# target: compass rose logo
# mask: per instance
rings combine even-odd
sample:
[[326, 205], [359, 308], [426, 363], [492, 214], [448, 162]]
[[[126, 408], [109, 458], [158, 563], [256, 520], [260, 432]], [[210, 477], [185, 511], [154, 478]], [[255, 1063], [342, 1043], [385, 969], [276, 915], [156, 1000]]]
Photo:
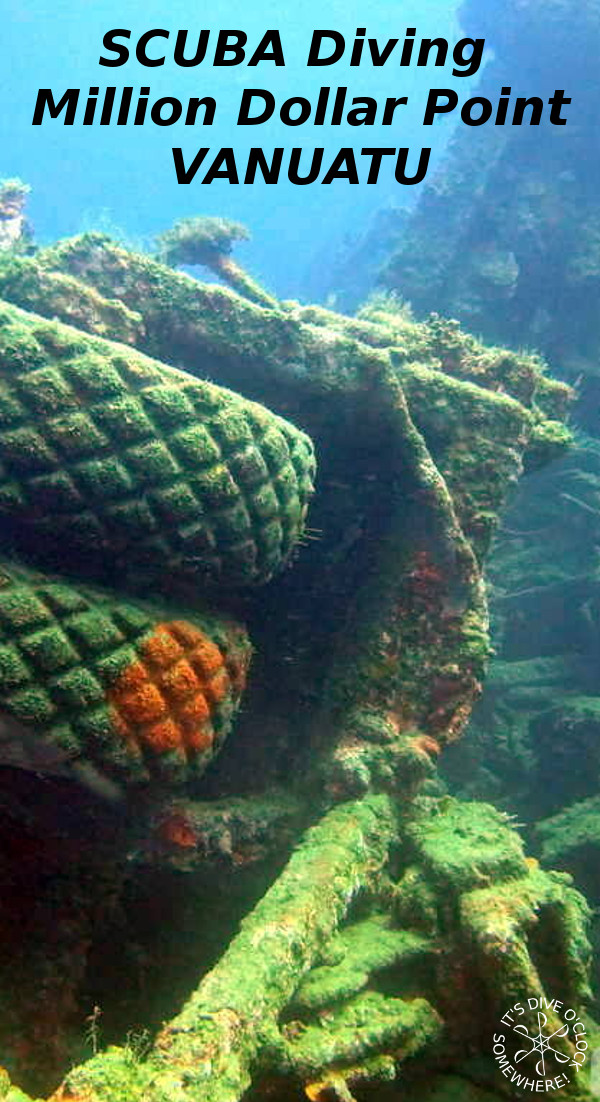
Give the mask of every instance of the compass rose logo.
[[547, 1063], [552, 1057], [557, 1064], [567, 1064], [570, 1060], [570, 1056], [552, 1045], [559, 1039], [569, 1036], [569, 1024], [565, 1023], [555, 1030], [548, 1032], [548, 1019], [545, 1013], [538, 1011], [537, 1015], [538, 1033], [530, 1035], [527, 1025], [519, 1023], [512, 1027], [514, 1032], [524, 1037], [530, 1046], [520, 1049], [515, 1053], [514, 1060], [515, 1066], [528, 1057], [540, 1054], [535, 1066], [536, 1074], [541, 1078], [547, 1078]]
[[493, 1054], [500, 1071], [516, 1087], [534, 1092], [558, 1090], [566, 1085], [580, 1069], [585, 1061], [588, 1047], [585, 1025], [573, 1008], [564, 1008], [562, 1001], [542, 997], [530, 999], [523, 1003], [516, 1003], [502, 1017], [501, 1024], [508, 1032], [494, 1034]]

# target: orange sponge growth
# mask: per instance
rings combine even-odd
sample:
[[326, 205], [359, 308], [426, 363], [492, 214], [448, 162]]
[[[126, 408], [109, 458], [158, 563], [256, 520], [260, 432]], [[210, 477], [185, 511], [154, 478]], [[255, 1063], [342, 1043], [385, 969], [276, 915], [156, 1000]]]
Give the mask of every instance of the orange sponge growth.
[[219, 645], [197, 626], [183, 620], [158, 624], [153, 632], [137, 645], [138, 658], [122, 671], [108, 693], [117, 728], [135, 754], [141, 751], [146, 758], [173, 752], [189, 764], [205, 764], [206, 756], [212, 756], [225, 733], [244, 686], [250, 655], [250, 648], [243, 634], [232, 627], [225, 644]]

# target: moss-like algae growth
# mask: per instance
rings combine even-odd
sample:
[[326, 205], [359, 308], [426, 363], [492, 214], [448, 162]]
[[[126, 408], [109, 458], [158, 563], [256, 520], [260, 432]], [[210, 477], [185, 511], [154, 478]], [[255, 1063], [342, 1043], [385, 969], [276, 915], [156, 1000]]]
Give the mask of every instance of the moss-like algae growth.
[[301, 532], [314, 478], [314, 457], [309, 438], [263, 408], [209, 383], [199, 382], [124, 348], [4, 306], [0, 318], [0, 361], [4, 372], [0, 400], [0, 513], [31, 546], [75, 547], [100, 571], [103, 557], [118, 571], [142, 562], [164, 572], [190, 570], [215, 582], [237, 584], [265, 581], [286, 561]]
[[412, 931], [393, 929], [388, 915], [375, 915], [350, 926], [329, 942], [326, 952], [327, 962], [313, 968], [295, 993], [294, 1005], [305, 1010], [316, 1010], [331, 1006], [356, 994], [366, 987], [373, 974], [400, 961], [404, 961], [430, 951], [430, 943], [420, 935]]
[[10, 287], [10, 299], [14, 304], [34, 312], [45, 314], [52, 303], [55, 316], [80, 329], [130, 345], [139, 344], [143, 338], [143, 323], [141, 317], [117, 299], [108, 300], [93, 288], [66, 274], [48, 272], [32, 257], [17, 257], [13, 254], [7, 253], [0, 256], [0, 281], [4, 287]]
[[372, 992], [349, 1000], [338, 1010], [332, 1009], [320, 1023], [307, 1026], [296, 1040], [289, 1043], [286, 1055], [295, 1073], [305, 1080], [309, 1080], [325, 1068], [334, 1068], [339, 1065], [349, 1067], [381, 1051], [402, 1050], [405, 1058], [437, 1038], [441, 1029], [441, 1022], [432, 1007], [423, 999], [414, 999], [409, 1002]]
[[[277, 1078], [316, 1102], [336, 1097], [348, 1102], [365, 1087], [443, 1058], [456, 1068], [465, 1046], [481, 1053], [488, 1079], [493, 1072], [482, 1033], [507, 1000], [538, 994], [555, 978], [574, 1000], [586, 998], [586, 908], [563, 876], [543, 872], [525, 858], [519, 839], [493, 807], [413, 798], [441, 745], [459, 736], [478, 692], [489, 651], [482, 563], [500, 509], [524, 462], [539, 462], [566, 444], [566, 433], [552, 421], [563, 416], [569, 391], [545, 377], [538, 358], [488, 348], [439, 317], [416, 324], [404, 310], [376, 309], [355, 320], [313, 307], [245, 300], [228, 289], [202, 284], [149, 258], [132, 254], [97, 235], [87, 235], [29, 257], [0, 259], [0, 292], [23, 308], [76, 323], [77, 330], [6, 306], [0, 320], [6, 373], [0, 409], [5, 472], [0, 503], [11, 526], [11, 549], [34, 552], [23, 536], [62, 525], [61, 544], [108, 551], [111, 566], [124, 560], [153, 583], [201, 565], [221, 587], [269, 578], [293, 548], [312, 486], [313, 460], [307, 437], [247, 399], [263, 401], [310, 431], [324, 459], [323, 515], [335, 522], [342, 502], [364, 512], [356, 535], [342, 527], [339, 544], [318, 549], [315, 575], [305, 574], [303, 597], [316, 598], [306, 638], [311, 641], [332, 599], [344, 604], [306, 666], [305, 678], [320, 677], [314, 741], [305, 748], [306, 780], [278, 801], [256, 794], [211, 803], [165, 794], [149, 801], [130, 837], [138, 867], [173, 865], [181, 874], [226, 859], [235, 870], [269, 852], [266, 835], [271, 827], [281, 836], [316, 818], [271, 886], [246, 916], [238, 933], [141, 1060], [128, 1046], [111, 1047], [69, 1073], [54, 1098], [107, 1102], [237, 1102], [245, 1091]], [[139, 623], [133, 645], [155, 664], [174, 633], [163, 628]], [[111, 707], [131, 708], [130, 667], [112, 664]], [[35, 658], [49, 667], [53, 692], [61, 649], [42, 638]], [[153, 688], [136, 671], [135, 704], [152, 712]], [[203, 644], [201, 665], [228, 660]], [[200, 379], [206, 376], [245, 392], [247, 400]], [[147, 359], [157, 355], [196, 378]], [[286, 585], [276, 619], [287, 620]], [[112, 321], [120, 346], [104, 341]], [[222, 682], [211, 703], [223, 706]]]
[[145, 320], [140, 339], [143, 348], [167, 361], [177, 356], [192, 371], [207, 349], [231, 359], [231, 368], [241, 360], [252, 361], [259, 376], [268, 371], [301, 379], [307, 387], [351, 385], [352, 362], [364, 357], [368, 349], [393, 350], [397, 362], [419, 361], [484, 388], [509, 394], [528, 407], [536, 407], [549, 418], [563, 419], [571, 396], [569, 388], [544, 374], [544, 364], [537, 356], [486, 346], [452, 322], [433, 315], [428, 324], [418, 323], [393, 310], [351, 318], [320, 307], [272, 303], [272, 310], [264, 311], [214, 285], [206, 285], [165, 267], [150, 257], [130, 253], [100, 234], [89, 233], [39, 252], [34, 265], [44, 274], [46, 303], [40, 296], [28, 302], [26, 287], [20, 285], [19, 271], [32, 272], [19, 257], [0, 257], [0, 292], [7, 300], [40, 312], [61, 316], [59, 292], [53, 290], [53, 280], [63, 272], [80, 280], [82, 295], [91, 287], [110, 301], [118, 300]]
[[407, 836], [418, 849], [419, 860], [427, 875], [439, 887], [452, 885], [453, 892], [462, 892], [486, 885], [495, 880], [512, 879], [526, 875], [527, 869], [522, 842], [517, 834], [508, 828], [506, 817], [489, 805], [477, 803], [463, 803], [448, 797], [431, 806], [433, 814], [425, 818], [419, 818], [407, 828]]
[[163, 1029], [152, 1057], [131, 1079], [124, 1075], [123, 1057], [114, 1052], [107, 1063], [102, 1055], [67, 1076], [65, 1091], [87, 1093], [98, 1102], [144, 1097], [148, 1102], [163, 1102], [164, 1098], [213, 1102], [233, 1102], [250, 1083], [250, 1071], [262, 1042], [276, 1029], [277, 1018], [292, 995], [298, 980], [298, 962], [309, 965], [343, 917], [353, 897], [381, 871], [395, 829], [394, 812], [388, 800], [381, 796], [335, 809], [310, 831], [296, 849], [287, 867], [242, 925], [242, 929], [213, 971], [209, 973], [178, 1016]]
[[277, 300], [268, 294], [230, 255], [234, 240], [247, 240], [251, 236], [246, 227], [229, 219], [199, 216], [180, 220], [158, 238], [159, 256], [165, 263], [175, 265], [201, 265], [209, 268], [241, 294], [263, 306], [277, 307]]

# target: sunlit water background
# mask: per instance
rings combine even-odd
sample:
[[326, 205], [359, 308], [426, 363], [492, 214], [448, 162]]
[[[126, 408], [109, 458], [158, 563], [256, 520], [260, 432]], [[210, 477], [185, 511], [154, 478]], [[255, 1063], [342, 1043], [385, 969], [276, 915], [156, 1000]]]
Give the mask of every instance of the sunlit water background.
[[[230, 217], [248, 224], [253, 240], [240, 248], [239, 258], [282, 297], [310, 297], [318, 282], [311, 275], [367, 226], [375, 209], [414, 203], [421, 187], [402, 187], [394, 182], [392, 168], [384, 168], [376, 185], [339, 183], [301, 187], [289, 184], [283, 172], [279, 184], [232, 185], [222, 180], [203, 187], [200, 173], [191, 185], [177, 185], [170, 148], [181, 145], [188, 161], [201, 145], [216, 153], [223, 146], [233, 146], [244, 164], [244, 152], [254, 144], [266, 149], [325, 146], [325, 163], [343, 146], [407, 146], [414, 150], [414, 168], [422, 146], [432, 146], [430, 179], [454, 125], [454, 116], [423, 129], [423, 108], [430, 86], [455, 87], [462, 99], [477, 78], [452, 77], [452, 65], [400, 68], [396, 52], [383, 67], [374, 68], [367, 57], [358, 69], [349, 66], [351, 44], [359, 26], [382, 41], [395, 36], [402, 41], [409, 26], [417, 27], [417, 37], [446, 37], [451, 47], [460, 35], [455, 4], [444, 0], [411, 0], [406, 4], [382, 0], [374, 7], [347, 0], [282, 5], [271, 0], [258, 0], [246, 5], [227, 0], [216, 6], [191, 5], [188, 0], [136, 0], [125, 5], [109, 0], [87, 5], [78, 0], [4, 0], [0, 176], [18, 175], [33, 187], [29, 212], [40, 242], [94, 228], [123, 233], [129, 241], [147, 247], [174, 219], [200, 213]], [[83, 106], [73, 127], [49, 120], [35, 129], [31, 124], [37, 89], [51, 87], [56, 100], [69, 87], [81, 88], [81, 104], [92, 86], [150, 86], [152, 99], [170, 94], [186, 101], [191, 96], [214, 95], [218, 104], [212, 127], [159, 126], [82, 126]], [[350, 96], [408, 96], [408, 106], [399, 110], [393, 126], [284, 126], [277, 113], [262, 126], [238, 128], [235, 123], [243, 87], [270, 88], [280, 105], [287, 97], [302, 95], [315, 102], [322, 86], [348, 86]], [[164, 67], [147, 69], [133, 57], [121, 68], [101, 67], [98, 62], [104, 34], [111, 28], [128, 28], [133, 42], [146, 30], [159, 27], [171, 31]], [[286, 67], [267, 62], [255, 66], [212, 67], [213, 44], [221, 27], [245, 30], [251, 52], [267, 29], [280, 30]], [[313, 29], [337, 29], [347, 38], [344, 59], [329, 67], [305, 67]], [[173, 63], [173, 42], [178, 28], [190, 30], [190, 49], [200, 28], [213, 32], [206, 61], [194, 68], [181, 68]]]

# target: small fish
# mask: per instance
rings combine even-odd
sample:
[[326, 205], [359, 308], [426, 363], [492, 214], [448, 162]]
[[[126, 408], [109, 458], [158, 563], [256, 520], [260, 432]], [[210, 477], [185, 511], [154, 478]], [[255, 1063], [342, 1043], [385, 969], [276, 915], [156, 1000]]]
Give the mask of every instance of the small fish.
[[0, 766], [7, 766], [36, 774], [74, 780], [98, 797], [106, 801], [115, 802], [124, 798], [121, 787], [107, 777], [91, 763], [73, 759], [67, 751], [43, 738], [33, 727], [23, 723], [9, 714], [3, 713], [0, 717]]

